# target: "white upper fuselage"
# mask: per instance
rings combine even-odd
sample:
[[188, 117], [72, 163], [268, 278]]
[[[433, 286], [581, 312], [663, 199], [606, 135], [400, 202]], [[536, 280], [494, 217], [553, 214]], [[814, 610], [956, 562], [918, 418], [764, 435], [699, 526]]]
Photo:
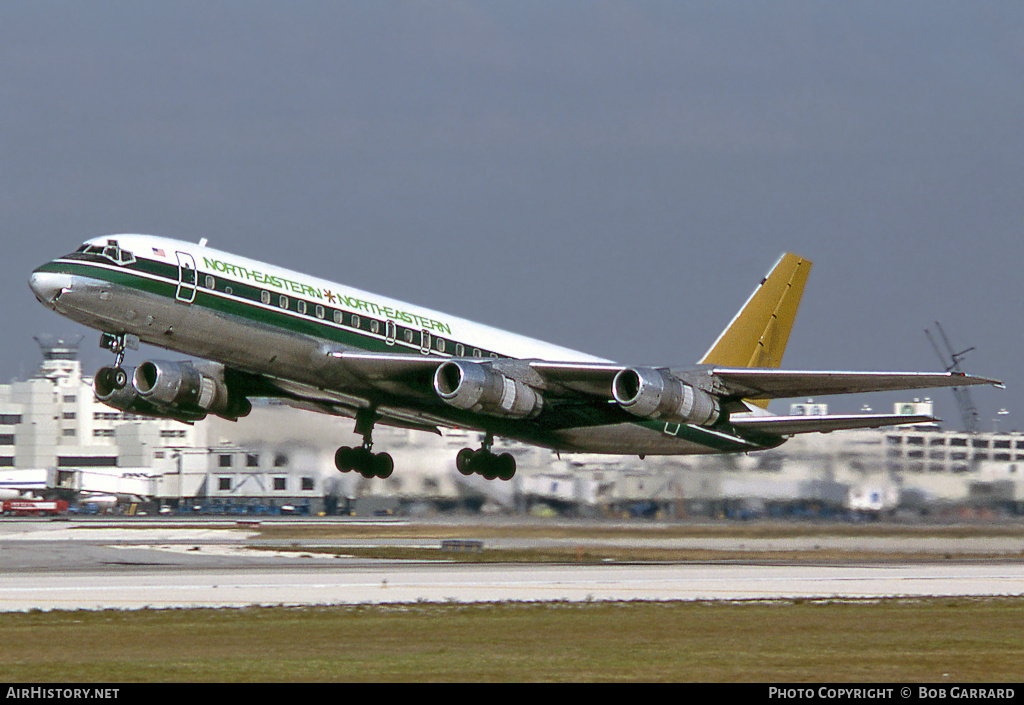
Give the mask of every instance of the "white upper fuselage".
[[600, 358], [419, 306], [314, 277], [263, 262], [228, 253], [203, 245], [148, 235], [119, 235], [91, 239], [87, 244], [105, 245], [108, 240], [117, 240], [120, 247], [177, 265], [177, 252], [192, 255], [198, 270], [198, 285], [202, 288], [204, 276], [223, 277], [264, 287], [273, 296], [269, 307], [280, 308], [274, 297], [284, 296], [305, 301], [312, 306], [318, 304], [344, 310], [357, 315], [369, 316], [428, 331], [433, 340], [430, 350], [432, 354], [456, 355], [454, 348], [439, 354], [437, 339], [460, 343], [467, 347], [466, 356], [472, 356], [472, 349], [486, 350], [504, 357], [572, 362], [608, 362]]

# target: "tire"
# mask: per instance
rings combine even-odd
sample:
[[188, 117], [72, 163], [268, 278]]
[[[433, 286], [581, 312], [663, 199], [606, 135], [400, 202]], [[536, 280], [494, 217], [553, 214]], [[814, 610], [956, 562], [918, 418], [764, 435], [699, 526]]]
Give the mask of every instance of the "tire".
[[458, 453], [456, 459], [456, 466], [459, 472], [465, 476], [469, 476], [473, 474], [472, 461], [475, 451], [469, 448], [463, 448]]
[[516, 470], [516, 462], [514, 457], [508, 453], [503, 453], [495, 459], [495, 464], [498, 478], [504, 481], [509, 481], [514, 477]]
[[336, 451], [335, 458], [335, 463], [336, 467], [340, 472], [345, 473], [349, 472], [355, 468], [355, 453], [353, 448], [349, 447], [341, 447]]
[[386, 479], [392, 475], [394, 468], [394, 462], [392, 457], [386, 453], [381, 453], [373, 456], [372, 468], [374, 476], [382, 479]]

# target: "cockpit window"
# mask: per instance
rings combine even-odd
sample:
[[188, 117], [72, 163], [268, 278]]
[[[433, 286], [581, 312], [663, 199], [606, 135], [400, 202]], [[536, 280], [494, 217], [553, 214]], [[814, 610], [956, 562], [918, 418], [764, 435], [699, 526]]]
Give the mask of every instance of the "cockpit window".
[[102, 257], [119, 265], [125, 265], [130, 264], [136, 261], [135, 257], [130, 251], [120, 248], [116, 240], [108, 240], [106, 245], [92, 244], [87, 243], [81, 246], [76, 252], [86, 254], [97, 255]]

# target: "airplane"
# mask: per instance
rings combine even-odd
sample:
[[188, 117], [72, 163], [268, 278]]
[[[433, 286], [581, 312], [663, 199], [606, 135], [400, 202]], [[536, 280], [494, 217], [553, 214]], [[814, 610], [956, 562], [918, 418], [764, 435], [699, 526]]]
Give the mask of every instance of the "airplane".
[[[353, 419], [363, 445], [337, 448], [337, 470], [386, 479], [395, 469], [390, 454], [373, 452], [372, 430], [380, 424], [441, 434], [441, 428], [466, 428], [483, 433], [482, 447], [459, 450], [455, 464], [460, 473], [509, 481], [517, 470], [514, 456], [492, 451], [496, 436], [567, 453], [581, 452], [640, 456], [751, 452], [777, 447], [796, 434], [938, 421], [927, 415], [877, 414], [795, 416], [768, 413], [770, 399], [1002, 383], [957, 372], [788, 371], [779, 369], [812, 262], [791, 253], [782, 256], [695, 367], [629, 366], [207, 247], [206, 238], [197, 244], [149, 235], [123, 234], [90, 239], [73, 252], [36, 268], [28, 283], [40, 302], [62, 315], [101, 332], [100, 346], [115, 354], [114, 365], [101, 368], [92, 380], [97, 399], [123, 412], [193, 423], [211, 414], [236, 421], [250, 412], [253, 398], [275, 398], [296, 407]], [[123, 366], [125, 354], [143, 342], [202, 359], [196, 362], [148, 360], [131, 369]]]

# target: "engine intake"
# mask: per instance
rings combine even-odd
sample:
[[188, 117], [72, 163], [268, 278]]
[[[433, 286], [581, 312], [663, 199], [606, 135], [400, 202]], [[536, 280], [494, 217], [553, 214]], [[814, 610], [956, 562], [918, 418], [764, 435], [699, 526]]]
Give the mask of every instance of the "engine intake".
[[527, 418], [537, 416], [543, 409], [543, 398], [536, 390], [528, 385], [478, 363], [457, 361], [448, 361], [438, 367], [434, 376], [434, 388], [443, 401], [458, 408], [490, 415], [511, 418]]
[[232, 394], [221, 375], [201, 371], [189, 362], [148, 361], [141, 364], [132, 375], [132, 386], [142, 399], [155, 405], [185, 412], [211, 413], [232, 420], [247, 415], [251, 410], [251, 403], [243, 396]]
[[712, 426], [720, 417], [720, 407], [715, 397], [686, 383], [665, 371], [652, 368], [628, 368], [616, 373], [612, 384], [613, 398], [627, 411], [639, 417], [675, 423], [690, 423], [705, 426]]

